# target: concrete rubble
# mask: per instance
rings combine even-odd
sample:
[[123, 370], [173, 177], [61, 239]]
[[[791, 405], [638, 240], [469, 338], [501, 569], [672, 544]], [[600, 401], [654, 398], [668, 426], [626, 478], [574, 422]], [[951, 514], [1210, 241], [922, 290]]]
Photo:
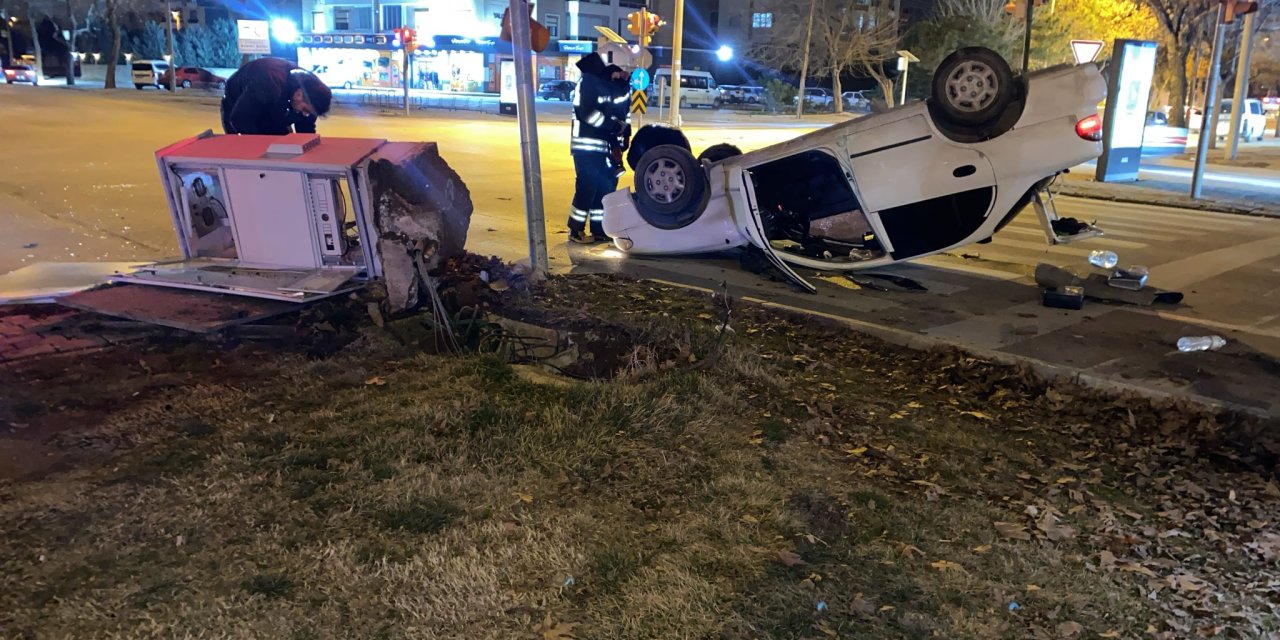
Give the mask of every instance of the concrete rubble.
[[469, 190], [460, 177], [440, 155], [435, 143], [402, 144], [386, 145], [370, 158], [368, 169], [375, 227], [378, 235], [378, 253], [381, 259], [390, 312], [395, 312], [416, 307], [419, 303], [419, 279], [414, 265], [415, 253], [420, 252], [427, 268], [434, 268], [443, 261], [462, 255], [473, 209]]

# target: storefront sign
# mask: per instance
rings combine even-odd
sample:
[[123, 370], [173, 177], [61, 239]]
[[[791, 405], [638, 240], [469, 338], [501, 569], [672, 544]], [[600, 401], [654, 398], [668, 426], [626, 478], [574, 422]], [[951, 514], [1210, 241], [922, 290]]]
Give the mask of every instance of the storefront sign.
[[572, 54], [589, 54], [593, 52], [594, 48], [594, 42], [590, 41], [570, 40], [560, 40], [558, 43], [560, 52]]
[[[494, 38], [472, 38], [448, 35], [437, 35], [432, 38], [419, 41], [418, 51], [465, 51], [490, 54], [511, 52], [510, 44], [498, 41]], [[387, 47], [390, 42], [388, 35], [374, 34], [302, 34], [300, 41], [303, 46], [344, 47]]]

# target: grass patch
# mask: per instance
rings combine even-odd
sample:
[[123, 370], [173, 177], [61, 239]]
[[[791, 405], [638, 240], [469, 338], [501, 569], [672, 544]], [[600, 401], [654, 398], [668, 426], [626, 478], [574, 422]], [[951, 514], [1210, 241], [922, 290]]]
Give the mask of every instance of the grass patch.
[[[618, 381], [542, 385], [527, 381], [496, 357], [416, 355], [374, 332], [324, 361], [276, 354], [182, 353], [185, 358], [262, 371], [262, 380], [243, 389], [207, 385], [141, 399], [62, 441], [119, 445], [110, 463], [0, 488], [0, 635], [174, 637], [202, 628], [233, 637], [527, 638], [567, 624], [579, 638], [1015, 638], [1101, 635], [1191, 637], [1210, 624], [1238, 637], [1265, 637], [1276, 625], [1265, 596], [1246, 587], [1272, 580], [1275, 569], [1259, 551], [1280, 517], [1265, 475], [1231, 444], [1236, 418], [1081, 392], [959, 355], [896, 349], [806, 320], [747, 310], [731, 319], [735, 332], [714, 356], [716, 306], [653, 284], [554, 279], [537, 297], [539, 310], [581, 323], [596, 315], [643, 338], [646, 355]], [[674, 316], [653, 321], [644, 305], [658, 306]]]

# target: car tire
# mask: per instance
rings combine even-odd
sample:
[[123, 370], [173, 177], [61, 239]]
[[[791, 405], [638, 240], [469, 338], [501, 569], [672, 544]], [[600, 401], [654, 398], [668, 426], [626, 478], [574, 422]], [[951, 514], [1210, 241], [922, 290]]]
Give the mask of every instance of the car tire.
[[225, 81], [218, 81], [215, 86], [216, 90], [220, 91], [224, 91], [226, 85]]
[[628, 148], [626, 158], [627, 163], [634, 172], [638, 172], [638, 167], [641, 160], [648, 151], [659, 146], [670, 145], [679, 146], [692, 153], [692, 148], [686, 136], [679, 129], [664, 125], [650, 124], [642, 127], [633, 135]]
[[138, 90], [144, 90], [146, 85], [140, 84], [135, 84], [135, 88]]
[[191, 88], [192, 85], [190, 80], [183, 80], [181, 84], [181, 88], [187, 89]]
[[656, 228], [670, 230], [683, 228], [697, 220], [704, 210], [709, 199], [709, 187], [706, 174], [702, 166], [687, 149], [677, 145], [661, 145], [651, 149], [640, 159], [635, 175], [635, 198], [638, 211], [643, 219]]
[[711, 146], [704, 150], [697, 158], [699, 161], [713, 163], [735, 156], [742, 155], [741, 149], [734, 145], [726, 143], [720, 143]]
[[982, 47], [966, 47], [953, 52], [938, 67], [933, 76], [931, 101], [940, 115], [950, 124], [961, 127], [981, 127], [994, 122], [1008, 109], [1018, 95], [1013, 72], [1007, 62], [996, 52]]
[[349, 90], [353, 88], [353, 83], [349, 81], [347, 81], [342, 84], [342, 88], [346, 90]]

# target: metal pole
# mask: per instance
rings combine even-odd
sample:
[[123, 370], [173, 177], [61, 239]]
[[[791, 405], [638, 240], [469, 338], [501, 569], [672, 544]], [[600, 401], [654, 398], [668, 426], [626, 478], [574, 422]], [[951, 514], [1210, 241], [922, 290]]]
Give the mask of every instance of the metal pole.
[[1232, 105], [1232, 110], [1228, 132], [1227, 147], [1224, 155], [1226, 159], [1233, 160], [1237, 159], [1238, 145], [1241, 128], [1241, 121], [1247, 96], [1248, 78], [1251, 64], [1254, 30], [1253, 31], [1255, 13], [1250, 13], [1245, 16], [1238, 61], [1236, 85]]
[[171, 92], [175, 92], [176, 72], [176, 59], [174, 55], [173, 16], [170, 0], [166, 0], [165, 12], [166, 26], [166, 45], [168, 58], [169, 72], [169, 77], [168, 88]]
[[1034, 0], [1024, 0], [1026, 6], [1025, 17], [1025, 30], [1023, 56], [1022, 73], [1026, 74], [1029, 68], [1032, 34], [1032, 28], [1034, 12]]
[[681, 126], [681, 120], [679, 103], [680, 97], [682, 61], [683, 20], [684, 14], [684, 0], [676, 0], [674, 9], [673, 40], [672, 50], [673, 52], [671, 80], [670, 117], [670, 123], [677, 127]]
[[903, 57], [904, 62], [903, 66], [902, 85], [899, 104], [901, 105], [905, 104], [905, 100], [907, 91], [907, 83], [910, 61]]
[[531, 269], [536, 273], [546, 275], [549, 269], [540, 161], [534, 96], [531, 39], [529, 20], [530, 10], [527, 0], [509, 0], [514, 65], [516, 76], [517, 104], [517, 118], [520, 131], [528, 237]]
[[1201, 196], [1204, 167], [1210, 139], [1216, 135], [1216, 124], [1218, 117], [1213, 108], [1216, 104], [1220, 71], [1221, 53], [1224, 37], [1223, 20], [1226, 4], [1220, 4], [1214, 25], [1215, 34], [1207, 82], [1205, 107], [1202, 113], [1202, 121], [1192, 179], [1191, 198], [1197, 199]]
[[409, 69], [410, 61], [409, 48], [406, 43], [402, 43], [403, 56], [402, 71], [403, 97], [405, 115], [410, 116], [410, 92], [409, 88], [411, 75]]

